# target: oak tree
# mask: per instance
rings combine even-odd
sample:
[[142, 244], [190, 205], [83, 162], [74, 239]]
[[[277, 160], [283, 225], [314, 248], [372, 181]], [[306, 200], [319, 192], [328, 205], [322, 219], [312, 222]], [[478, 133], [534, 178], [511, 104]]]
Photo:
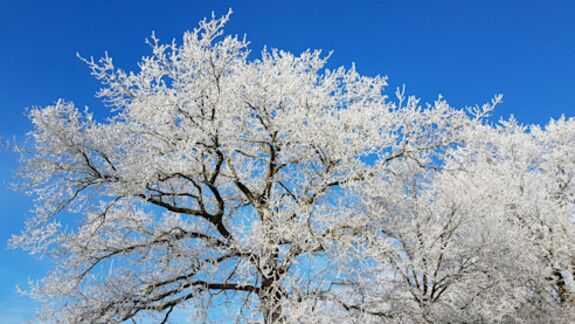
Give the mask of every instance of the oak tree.
[[24, 148], [20, 185], [35, 197], [36, 205], [23, 233], [12, 238], [12, 244], [50, 258], [55, 265], [50, 274], [32, 285], [27, 293], [44, 305], [39, 318], [67, 322], [120, 322], [154, 316], [165, 323], [176, 309], [186, 309], [196, 321], [321, 322], [325, 321], [410, 322], [498, 322], [573, 319], [575, 159], [575, 119], [560, 118], [545, 127], [523, 126], [511, 119], [494, 124], [486, 117], [502, 99], [467, 109], [454, 109], [442, 98], [424, 105], [401, 89], [392, 100], [385, 95], [386, 77], [360, 75], [354, 67], [326, 69], [328, 55], [309, 50], [297, 55], [281, 50], [264, 50], [257, 59], [250, 56], [247, 40], [222, 33], [230, 15], [201, 21], [198, 28], [184, 34], [182, 42], [161, 43], [153, 34], [149, 42], [152, 54], [141, 59], [137, 72], [128, 72], [116, 67], [109, 55], [99, 60], [84, 59], [102, 86], [97, 95], [110, 107], [109, 118], [99, 119], [64, 99], [49, 107], [31, 109], [29, 115], [34, 127]]

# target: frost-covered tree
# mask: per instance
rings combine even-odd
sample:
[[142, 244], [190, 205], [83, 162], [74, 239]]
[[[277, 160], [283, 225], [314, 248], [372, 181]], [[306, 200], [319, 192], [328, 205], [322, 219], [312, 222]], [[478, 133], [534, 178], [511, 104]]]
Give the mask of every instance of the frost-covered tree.
[[348, 296], [361, 297], [363, 310], [374, 309], [385, 310], [388, 316], [403, 322], [459, 322], [466, 323], [519, 322], [573, 322], [575, 318], [575, 286], [573, 282], [575, 251], [574, 203], [575, 197], [575, 120], [562, 118], [549, 124], [545, 128], [520, 126], [515, 120], [501, 122], [497, 127], [482, 125], [469, 130], [461, 144], [446, 151], [445, 159], [431, 167], [422, 166], [417, 163], [393, 168], [393, 176], [373, 178], [365, 190], [364, 203], [370, 223], [368, 231], [372, 237], [363, 259], [366, 265], [357, 272], [356, 279], [348, 284]]
[[29, 250], [32, 254], [47, 255], [55, 264], [53, 271], [26, 292], [43, 304], [40, 319], [68, 322], [119, 322], [153, 316], [166, 323], [176, 307], [187, 310], [196, 321], [331, 322], [335, 321], [400, 322], [463, 322], [532, 321], [573, 318], [574, 301], [573, 272], [575, 264], [573, 227], [575, 188], [575, 119], [560, 119], [543, 128], [522, 126], [511, 119], [493, 127], [485, 119], [502, 98], [497, 95], [491, 103], [463, 110], [451, 108], [443, 98], [425, 106], [398, 90], [393, 101], [384, 94], [386, 78], [361, 76], [354, 67], [329, 70], [321, 51], [307, 51], [297, 56], [281, 50], [264, 50], [259, 58], [250, 58], [246, 40], [222, 34], [229, 15], [200, 22], [199, 27], [184, 34], [182, 43], [163, 44], [153, 35], [149, 41], [153, 54], [140, 60], [138, 72], [126, 72], [114, 66], [111, 57], [85, 60], [103, 87], [98, 93], [111, 109], [110, 117], [101, 121], [67, 101], [29, 111], [34, 128], [28, 145], [23, 148], [22, 187], [36, 198], [36, 208], [23, 233], [12, 238], [12, 244]]

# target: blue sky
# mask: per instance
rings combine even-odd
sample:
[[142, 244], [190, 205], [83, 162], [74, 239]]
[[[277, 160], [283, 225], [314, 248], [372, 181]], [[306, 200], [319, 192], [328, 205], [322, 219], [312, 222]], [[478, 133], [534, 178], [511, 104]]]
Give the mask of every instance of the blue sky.
[[[93, 96], [99, 85], [89, 74], [88, 68], [74, 56], [77, 51], [86, 56], [102, 56], [107, 49], [118, 65], [132, 69], [140, 57], [149, 53], [144, 41], [153, 29], [162, 40], [179, 39], [184, 31], [195, 27], [198, 20], [214, 11], [221, 15], [231, 7], [235, 12], [227, 28], [230, 33], [247, 34], [253, 51], [259, 52], [264, 45], [300, 52], [308, 48], [334, 50], [330, 66], [357, 64], [358, 71], [369, 75], [382, 74], [390, 77], [390, 95], [395, 87], [405, 83], [409, 92], [429, 102], [442, 93], [452, 105], [461, 106], [484, 103], [497, 93], [504, 93], [504, 103], [497, 111], [497, 116], [507, 116], [512, 113], [523, 123], [544, 123], [551, 117], [575, 114], [575, 2], [569, 1], [283, 1], [40, 1], [0, 0], [0, 136], [21, 138], [31, 127], [24, 115], [25, 107], [48, 105], [60, 98], [72, 100], [79, 106], [87, 105], [98, 115], [106, 114], [105, 108]], [[25, 286], [28, 278], [37, 278], [46, 271], [48, 263], [6, 248], [10, 234], [20, 231], [31, 204], [29, 198], [8, 188], [17, 165], [17, 157], [4, 151], [0, 156], [0, 202], [2, 217], [0, 232], [0, 323], [17, 323], [32, 316], [35, 305], [15, 293], [15, 285]]]

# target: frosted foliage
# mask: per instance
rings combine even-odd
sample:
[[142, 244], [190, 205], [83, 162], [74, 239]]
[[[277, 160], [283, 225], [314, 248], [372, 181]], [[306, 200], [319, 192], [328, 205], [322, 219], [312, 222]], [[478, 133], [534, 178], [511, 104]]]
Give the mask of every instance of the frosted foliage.
[[22, 233], [12, 238], [12, 244], [53, 260], [53, 271], [24, 292], [43, 304], [38, 319], [59, 322], [118, 322], [148, 318], [166, 322], [177, 312], [189, 312], [191, 321], [208, 322], [426, 322], [573, 322], [575, 301], [574, 269], [575, 119], [562, 117], [543, 127], [521, 125], [512, 118], [493, 125], [485, 119], [501, 100], [501, 95], [482, 106], [455, 110], [442, 97], [425, 106], [399, 89], [391, 100], [384, 93], [386, 78], [362, 76], [353, 68], [326, 69], [327, 56], [316, 50], [297, 55], [281, 50], [264, 50], [260, 56], [249, 55], [248, 41], [222, 32], [230, 15], [203, 21], [179, 43], [162, 44], [153, 34], [149, 42], [153, 54], [140, 60], [138, 73], [117, 69], [110, 57], [85, 60], [103, 87], [97, 94], [111, 109], [110, 118], [98, 121], [86, 110], [76, 108], [72, 102], [60, 100], [54, 105], [29, 111], [34, 128], [21, 165], [22, 188], [35, 197], [36, 206]]

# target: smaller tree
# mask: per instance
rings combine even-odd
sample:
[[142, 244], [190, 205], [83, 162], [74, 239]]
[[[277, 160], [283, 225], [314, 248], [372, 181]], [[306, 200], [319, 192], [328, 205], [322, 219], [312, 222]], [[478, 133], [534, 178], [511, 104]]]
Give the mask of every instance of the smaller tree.
[[545, 128], [520, 126], [515, 120], [502, 121], [500, 127], [478, 126], [468, 132], [463, 144], [449, 150], [441, 168], [425, 168], [416, 162], [385, 180], [373, 180], [367, 188], [365, 207], [369, 212], [371, 238], [362, 270], [350, 287], [363, 302], [361, 308], [375, 314], [385, 310], [387, 315], [400, 321], [427, 322], [521, 322], [573, 321], [575, 313], [575, 286], [573, 282], [574, 206], [573, 165], [575, 120], [562, 118], [548, 124]]

